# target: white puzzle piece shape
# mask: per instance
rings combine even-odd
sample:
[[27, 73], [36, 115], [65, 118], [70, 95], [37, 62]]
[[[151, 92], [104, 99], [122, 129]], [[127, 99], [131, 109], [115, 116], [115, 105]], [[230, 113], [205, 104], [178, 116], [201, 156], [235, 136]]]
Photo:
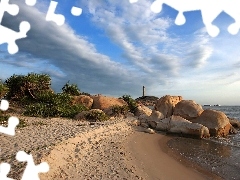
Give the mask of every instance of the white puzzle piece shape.
[[16, 156], [16, 159], [21, 162], [27, 162], [26, 168], [25, 169], [23, 173], [22, 179], [20, 180], [40, 180], [39, 175], [37, 174], [41, 173], [45, 173], [49, 171], [49, 165], [45, 162], [40, 163], [39, 165], [35, 165], [33, 158], [31, 154], [30, 155], [26, 153], [23, 151], [19, 151]]

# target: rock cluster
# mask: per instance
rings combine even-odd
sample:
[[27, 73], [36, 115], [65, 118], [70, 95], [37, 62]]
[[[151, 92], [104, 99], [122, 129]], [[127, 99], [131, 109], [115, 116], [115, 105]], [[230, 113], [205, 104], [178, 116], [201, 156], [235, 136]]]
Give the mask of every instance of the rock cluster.
[[[231, 133], [235, 133], [236, 131], [233, 126], [240, 127], [240, 122], [238, 125], [236, 121], [230, 119], [222, 112], [208, 109], [203, 111], [203, 107], [192, 100], [183, 100], [182, 96], [174, 96], [166, 95], [155, 101], [155, 105], [153, 110], [143, 104], [139, 102], [134, 115], [138, 118], [138, 121], [134, 122], [134, 124], [139, 125], [146, 128], [145, 132], [154, 133], [154, 130], [161, 131], [165, 131], [169, 133], [174, 133], [191, 136], [199, 138], [206, 138], [210, 136], [220, 137], [224, 137]], [[85, 114], [91, 112], [99, 111], [99, 113], [104, 113], [111, 117], [112, 113], [112, 106], [127, 106], [127, 104], [124, 100], [116, 98], [99, 95], [89, 97], [82, 95], [80, 96], [74, 97], [73, 103], [83, 104], [91, 110], [85, 111], [76, 115], [75, 119], [84, 119]]]
[[83, 95], [79, 95], [81, 96], [74, 96], [72, 103], [74, 104], [78, 104], [86, 106], [86, 107], [90, 110], [81, 112], [75, 116], [75, 119], [78, 120], [85, 120], [86, 115], [90, 113], [95, 114], [96, 114], [96, 112], [100, 114], [104, 114], [108, 116], [109, 116], [110, 121], [114, 115], [114, 114], [112, 111], [112, 107], [115, 106], [127, 106], [127, 103], [122, 99], [117, 98], [113, 97], [109, 97], [101, 95], [89, 96]]
[[[199, 138], [206, 138], [211, 136], [220, 137], [224, 137], [231, 133], [237, 132], [231, 124], [231, 122], [237, 127], [236, 121], [231, 120], [222, 112], [214, 110], [206, 109], [208, 110], [203, 110], [202, 106], [198, 104], [192, 100], [185, 100], [180, 96], [174, 96], [166, 95], [157, 100], [154, 109], [151, 114], [148, 108], [141, 105], [141, 113], [137, 114], [140, 125], [146, 128], [150, 128], [160, 131], [165, 131], [171, 133], [175, 133], [187, 135]], [[150, 133], [149, 129], [145, 131]]]

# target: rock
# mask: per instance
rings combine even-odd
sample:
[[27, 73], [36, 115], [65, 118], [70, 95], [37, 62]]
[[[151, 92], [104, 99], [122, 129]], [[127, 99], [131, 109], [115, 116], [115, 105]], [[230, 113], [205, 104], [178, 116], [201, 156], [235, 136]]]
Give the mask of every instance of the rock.
[[138, 126], [140, 125], [140, 121], [135, 119], [136, 120], [131, 121], [131, 125]]
[[155, 110], [153, 110], [151, 115], [149, 116], [148, 121], [149, 126], [153, 128], [156, 128], [157, 124], [157, 122], [162, 121], [160, 120], [164, 119], [164, 115], [160, 112]]
[[149, 119], [149, 116], [145, 115], [147, 114], [143, 114], [139, 116], [138, 119], [138, 121], [139, 119], [141, 123], [148, 123]]
[[128, 104], [122, 99], [114, 98], [115, 97], [110, 97], [99, 95], [95, 96], [90, 96], [93, 98], [93, 102], [92, 109], [99, 109], [104, 110], [111, 107], [112, 106], [117, 105], [121, 106], [126, 105]]
[[152, 106], [152, 108], [155, 104], [156, 100], [160, 99], [159, 98], [154, 96], [144, 96], [140, 97], [134, 100], [136, 100], [136, 101], [141, 103], [146, 106]]
[[75, 116], [75, 118], [73, 119], [80, 120], [85, 120], [85, 115], [89, 112], [87, 111], [83, 111], [79, 113]]
[[173, 109], [177, 103], [181, 101], [182, 100], [182, 96], [173, 96], [167, 95], [160, 98], [160, 99], [156, 101], [155, 110], [159, 111], [160, 112], [164, 115], [164, 119], [165, 118], [169, 117], [173, 115]]
[[107, 108], [103, 110], [105, 114], [107, 114], [109, 116], [113, 116], [113, 114], [112, 107], [108, 107], [110, 108]]
[[148, 123], [140, 123], [140, 127], [141, 126], [145, 128], [149, 128], [149, 127]]
[[93, 104], [93, 99], [91, 97], [84, 95], [81, 95], [77, 96], [73, 96], [73, 100], [72, 103], [75, 104], [79, 104], [83, 105], [88, 108], [91, 109], [91, 108]]
[[149, 121], [158, 121], [164, 119], [164, 115], [160, 112], [155, 110], [152, 110], [152, 114], [150, 116]]
[[144, 115], [142, 114], [149, 116], [152, 114], [152, 110], [146, 106], [142, 104], [138, 104], [138, 108], [137, 106], [135, 114], [137, 116]]
[[228, 118], [227, 117], [224, 113], [219, 111], [209, 109], [205, 109], [198, 118], [192, 120], [190, 121], [195, 122], [203, 125], [207, 127], [209, 130], [211, 136], [222, 137], [224, 137], [228, 135], [231, 128], [231, 125]]
[[149, 121], [148, 123], [151, 128], [155, 129], [157, 125], [157, 122], [155, 121]]
[[148, 128], [143, 131], [150, 134], [154, 134], [155, 132], [153, 129], [149, 128]]
[[88, 111], [82, 111], [82, 112], [77, 114], [74, 119], [79, 120], [86, 120], [85, 116], [89, 113], [94, 112], [104, 113], [102, 110], [98, 109], [92, 109]]
[[202, 106], [198, 104], [194, 101], [190, 100], [183, 100], [176, 104], [176, 105], [174, 109], [173, 115], [180, 116], [188, 120], [194, 119], [200, 116], [200, 115], [203, 111]]
[[170, 127], [170, 123], [171, 119], [170, 117], [163, 119], [158, 122], [155, 123], [157, 123], [156, 128], [156, 130], [164, 131], [168, 131]]
[[188, 135], [195, 137], [202, 138], [208, 138], [210, 136], [208, 128], [202, 125], [203, 124], [193, 123], [179, 116], [174, 116], [174, 114], [171, 118], [170, 124], [170, 128], [169, 128], [168, 132], [175, 133], [180, 133]]
[[231, 134], [237, 134], [238, 131], [231, 125], [229, 132]]
[[166, 131], [172, 133], [176, 133], [188, 135], [193, 137], [202, 138], [206, 138], [210, 136], [208, 128], [202, 125], [197, 123], [193, 123], [179, 116], [174, 116], [173, 114], [173, 116], [160, 120], [162, 121], [157, 122], [156, 129], [157, 130]]
[[228, 117], [229, 121], [232, 126], [236, 128], [240, 128], [240, 121], [237, 119]]

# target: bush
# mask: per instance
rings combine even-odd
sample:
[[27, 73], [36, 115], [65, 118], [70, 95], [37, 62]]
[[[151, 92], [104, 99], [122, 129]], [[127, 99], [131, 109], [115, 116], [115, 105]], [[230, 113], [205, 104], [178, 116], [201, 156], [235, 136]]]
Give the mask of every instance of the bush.
[[121, 98], [126, 102], [127, 102], [130, 112], [135, 113], [138, 106], [137, 102], [133, 99], [132, 99], [130, 95], [123, 95]]
[[51, 91], [50, 87], [51, 83], [50, 85], [51, 80], [49, 75], [43, 74], [30, 73], [27, 75], [15, 75], [15, 74], [6, 80], [5, 83], [9, 90], [7, 96], [9, 99], [16, 100], [28, 99], [32, 100], [37, 99], [36, 94], [40, 93], [41, 92]]
[[1, 79], [0, 81], [0, 99], [5, 96], [8, 91], [8, 89], [6, 85], [2, 83]]
[[96, 111], [92, 111], [85, 114], [85, 119], [92, 122], [100, 121], [100, 122], [109, 120], [109, 116], [107, 115], [103, 112]]
[[84, 106], [80, 105], [71, 105], [71, 96], [67, 94], [63, 93], [61, 93], [55, 94], [51, 92], [46, 92], [48, 93], [42, 93], [38, 94], [38, 102], [26, 106], [26, 110], [23, 115], [42, 117], [66, 117], [73, 118], [76, 114], [88, 109]]
[[127, 113], [128, 111], [129, 113], [129, 107], [125, 105], [121, 106], [117, 105], [115, 105], [111, 107], [113, 115], [114, 116], [126, 115]]
[[80, 90], [76, 84], [69, 84], [69, 82], [67, 82], [63, 87], [62, 89], [63, 93], [70, 94], [68, 95], [76, 96], [80, 95]]
[[[1, 110], [0, 113], [0, 126], [2, 126], [7, 127], [8, 125], [8, 120], [10, 117], [11, 116], [2, 114]], [[19, 119], [19, 125], [18, 123], [17, 128], [22, 128], [27, 126], [26, 122], [22, 119]]]

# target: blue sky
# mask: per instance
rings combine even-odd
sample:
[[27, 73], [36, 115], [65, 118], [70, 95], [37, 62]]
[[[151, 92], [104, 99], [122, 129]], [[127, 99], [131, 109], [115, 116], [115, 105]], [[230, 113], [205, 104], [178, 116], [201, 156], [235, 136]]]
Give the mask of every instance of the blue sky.
[[[161, 13], [155, 14], [149, 9], [153, 0], [141, 0], [132, 4], [127, 0], [59, 0], [56, 12], [64, 15], [66, 19], [64, 25], [58, 26], [53, 22], [49, 22], [45, 20], [50, 0], [38, 0], [34, 7], [28, 7], [23, 0], [10, 0], [11, 3], [19, 4], [20, 13], [14, 17], [6, 13], [1, 24], [18, 32], [19, 23], [24, 20], [29, 22], [31, 26], [28, 37], [17, 41], [19, 52], [13, 55], [8, 54], [5, 44], [0, 46], [0, 78], [4, 80], [14, 74], [25, 74], [29, 72], [46, 73], [52, 77], [52, 87], [58, 93], [67, 81], [78, 84], [81, 91], [97, 94], [109, 95], [118, 97], [124, 94], [129, 94], [136, 98], [142, 95], [142, 85], [146, 86], [146, 94], [160, 97], [167, 94], [172, 95], [182, 95], [184, 99], [191, 99], [200, 104], [240, 105], [240, 78], [239, 74], [240, 62], [240, 35], [230, 35], [226, 28], [235, 21], [223, 12], [213, 21], [220, 29], [220, 34], [214, 38], [208, 34], [202, 20], [200, 11], [189, 12], [185, 13], [186, 23], [178, 27], [174, 22], [178, 12], [165, 4]], [[77, 17], [70, 14], [72, 5], [82, 8], [82, 14]]]

